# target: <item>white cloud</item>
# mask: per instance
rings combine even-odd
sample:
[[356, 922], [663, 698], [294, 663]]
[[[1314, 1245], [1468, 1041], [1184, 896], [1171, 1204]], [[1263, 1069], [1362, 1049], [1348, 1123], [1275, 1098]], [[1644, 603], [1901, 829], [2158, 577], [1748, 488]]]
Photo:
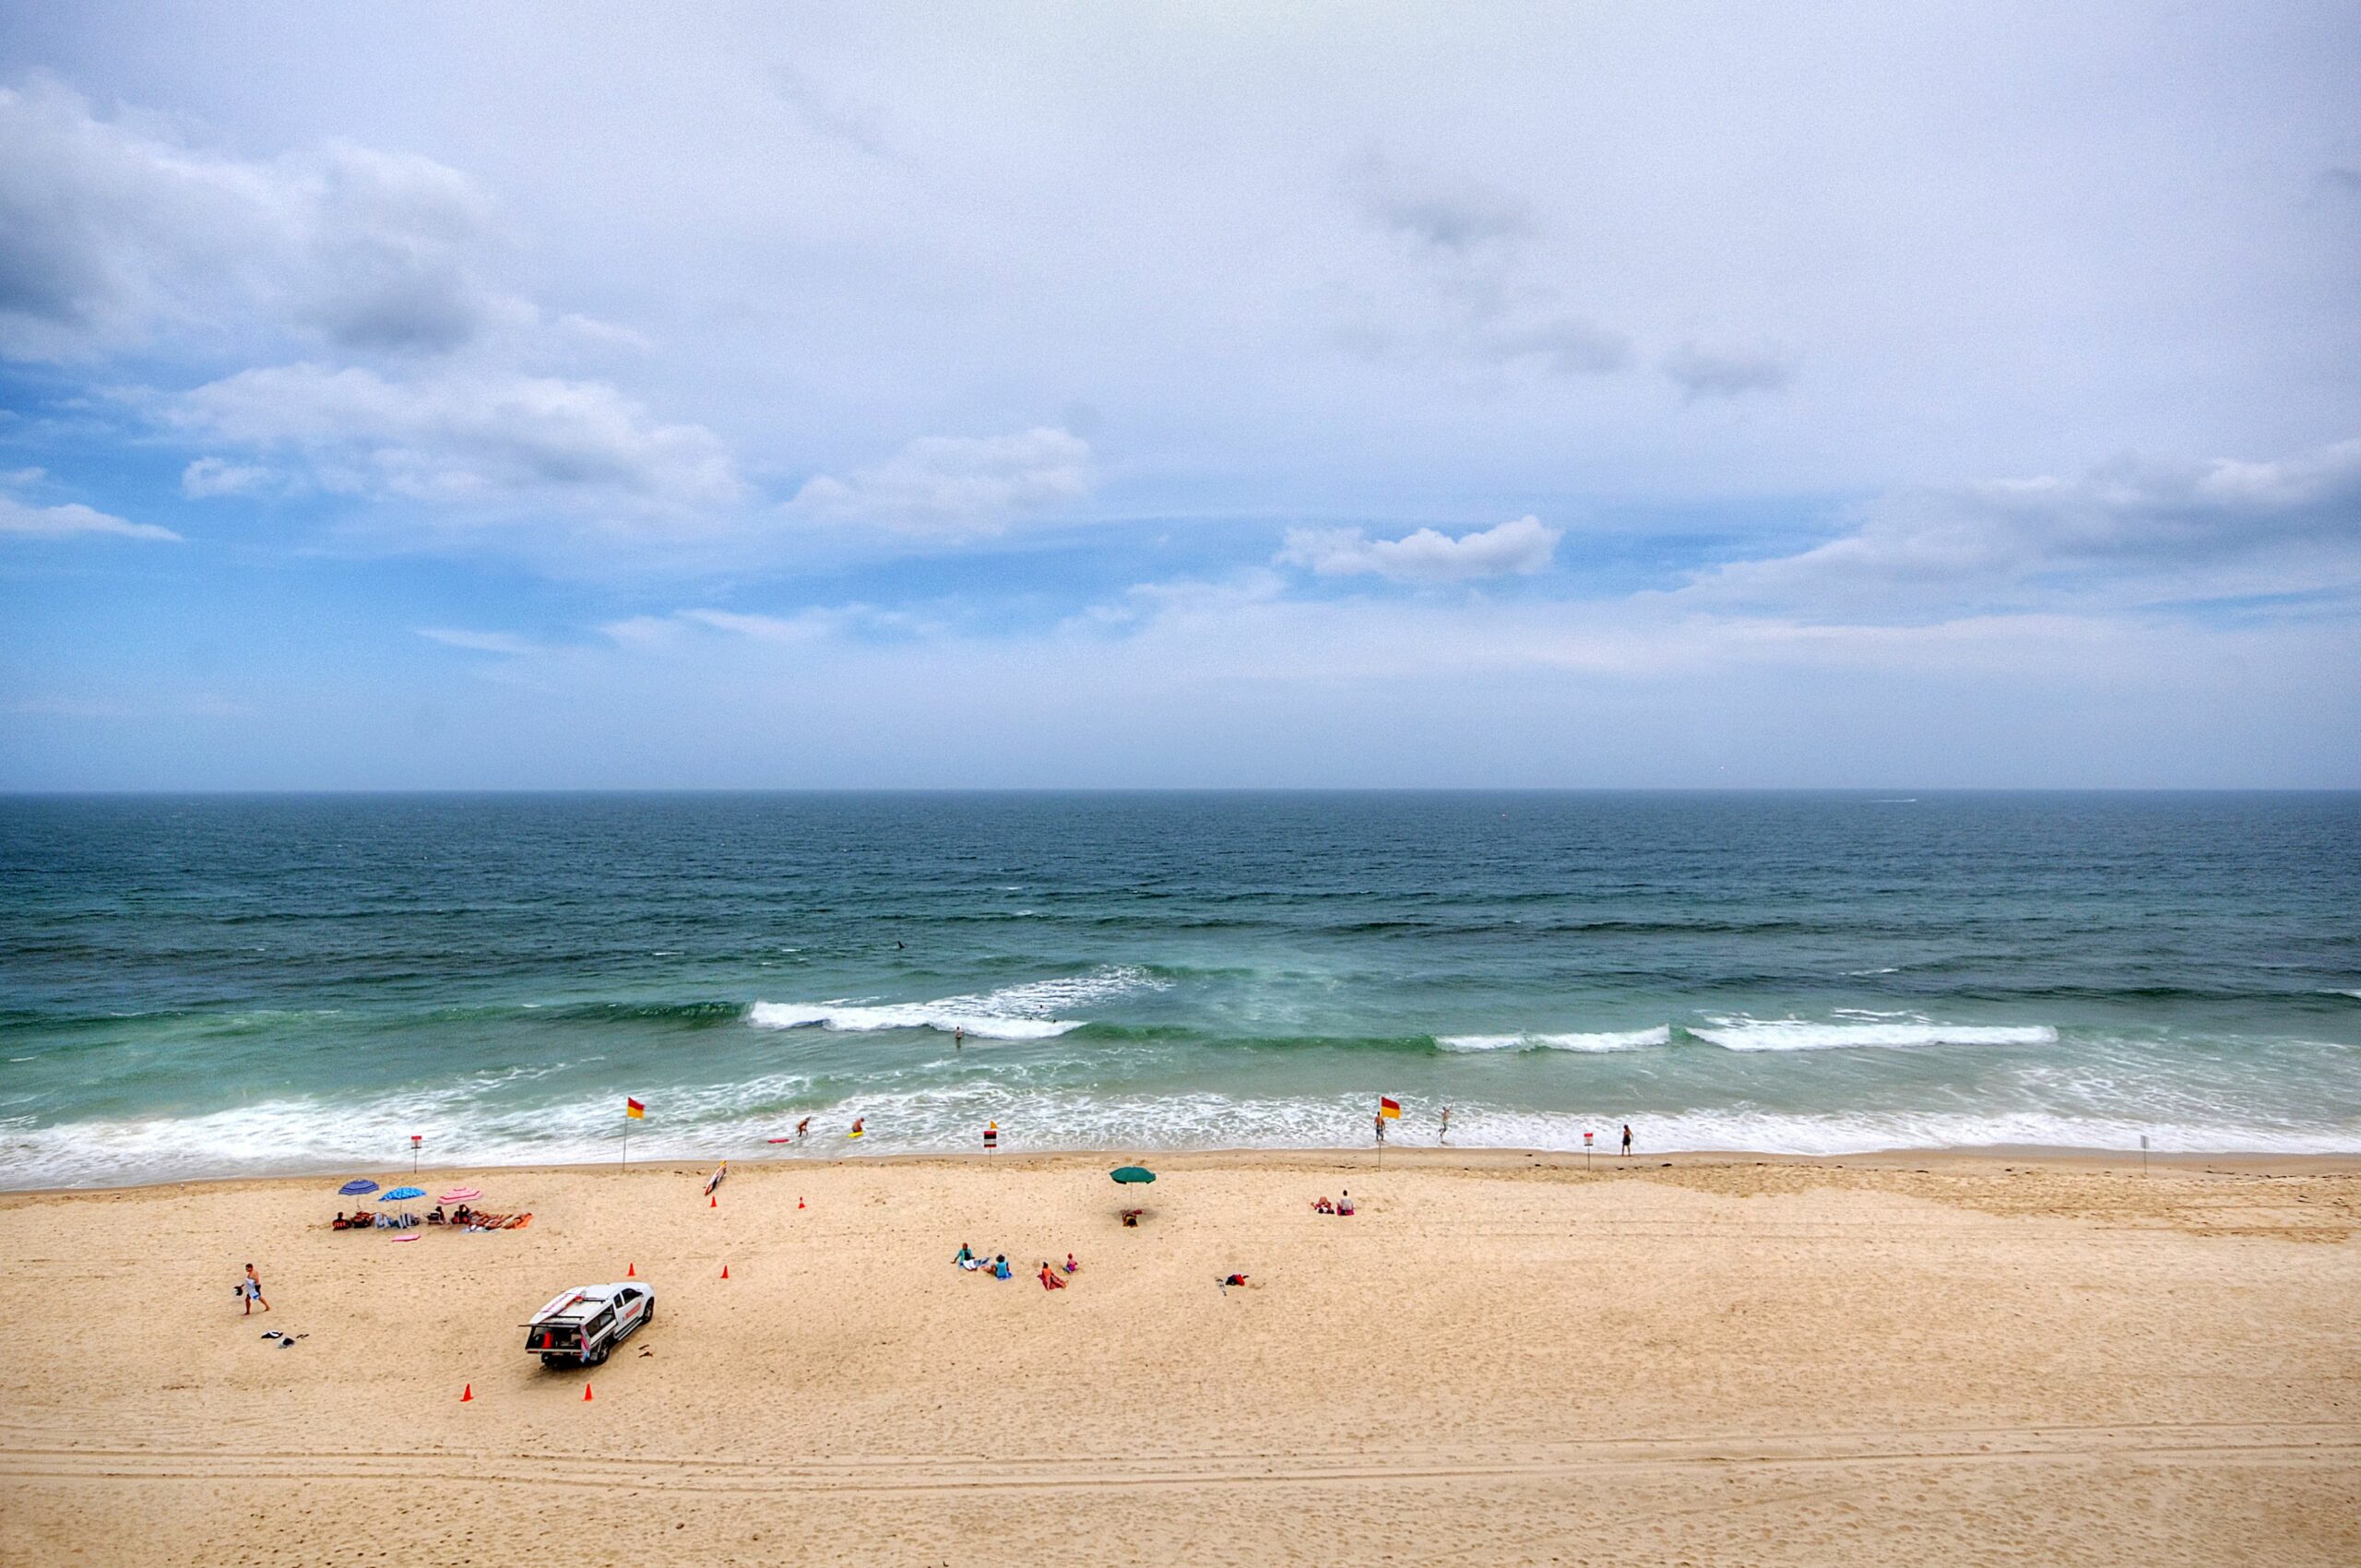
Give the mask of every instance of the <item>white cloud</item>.
[[917, 624], [908, 614], [881, 611], [865, 603], [810, 608], [786, 615], [729, 611], [704, 607], [685, 609], [661, 615], [643, 614], [602, 624], [599, 630], [619, 647], [635, 653], [675, 653], [699, 640], [750, 643], [775, 647], [818, 644], [861, 626], [908, 631]]
[[1745, 602], [1818, 605], [1865, 617], [1954, 612], [1999, 593], [2073, 592], [2138, 599], [2319, 591], [2361, 587], [2361, 438], [2336, 443], [2279, 461], [2162, 462], [2128, 457], [2072, 478], [2041, 477], [1899, 493], [1866, 505], [1857, 530], [1797, 555], [1725, 564], [1699, 576], [1691, 595]]
[[1783, 388], [1793, 379], [1796, 365], [1792, 354], [1774, 347], [1708, 349], [1690, 341], [1668, 352], [1661, 362], [1664, 373], [1681, 386], [1689, 398], [1732, 397]]
[[139, 346], [161, 331], [205, 337], [233, 335], [250, 320], [350, 350], [435, 352], [458, 347], [498, 320], [529, 320], [532, 308], [488, 280], [494, 235], [490, 200], [470, 179], [441, 164], [338, 142], [275, 160], [250, 160], [196, 148], [132, 118], [99, 119], [82, 98], [54, 83], [38, 80], [21, 89], [0, 89], [0, 356], [58, 360]]
[[787, 506], [792, 514], [818, 521], [863, 524], [921, 534], [985, 534], [1000, 532], [1027, 515], [1038, 515], [1087, 497], [1094, 485], [1090, 444], [1062, 428], [1041, 426], [1015, 434], [986, 438], [927, 437], [913, 441], [888, 460], [843, 479], [824, 475], [809, 480]]
[[679, 612], [679, 619], [706, 628], [765, 643], [783, 644], [808, 642], [842, 629], [856, 612], [844, 610], [810, 610], [789, 617], [708, 609], [693, 609]]
[[184, 495], [200, 499], [255, 493], [267, 485], [275, 476], [265, 468], [230, 463], [221, 458], [208, 457], [193, 460], [183, 472], [181, 487]]
[[0, 493], [0, 538], [38, 539], [62, 539], [91, 535], [107, 535], [147, 540], [178, 541], [182, 536], [160, 526], [135, 522], [77, 504], [35, 506]]
[[1321, 576], [1374, 575], [1406, 582], [1438, 583], [1538, 573], [1549, 564], [1562, 532], [1528, 515], [1489, 529], [1453, 538], [1428, 527], [1397, 540], [1371, 539], [1359, 529], [1290, 529], [1277, 562], [1305, 567]]
[[465, 650], [513, 657], [524, 657], [542, 651], [539, 645], [513, 633], [436, 627], [416, 628], [419, 636], [441, 645]]
[[610, 384], [457, 369], [396, 381], [370, 370], [299, 363], [246, 371], [197, 388], [171, 402], [166, 414], [179, 428], [211, 441], [237, 444], [293, 466], [308, 482], [335, 493], [461, 507], [544, 505], [652, 515], [733, 505], [745, 493], [729, 451], [711, 432], [692, 424], [659, 424]]

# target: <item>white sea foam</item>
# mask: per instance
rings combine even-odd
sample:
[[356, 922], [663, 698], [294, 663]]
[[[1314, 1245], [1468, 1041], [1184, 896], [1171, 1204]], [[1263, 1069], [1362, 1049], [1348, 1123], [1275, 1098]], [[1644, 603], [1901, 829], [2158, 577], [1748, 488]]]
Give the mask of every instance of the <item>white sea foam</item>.
[[[986, 1122], [1000, 1123], [1003, 1150], [1366, 1147], [1370, 1092], [1300, 1096], [1100, 1090], [1058, 1087], [995, 1069], [952, 1079], [915, 1072], [849, 1094], [793, 1075], [643, 1089], [650, 1120], [631, 1125], [633, 1159], [752, 1158], [976, 1151]], [[615, 1095], [604, 1092], [527, 1104], [506, 1099], [488, 1076], [422, 1092], [389, 1093], [356, 1102], [293, 1098], [189, 1117], [31, 1125], [27, 1118], [0, 1119], [0, 1186], [100, 1185], [218, 1176], [315, 1172], [324, 1177], [407, 1173], [407, 1134], [426, 1131], [428, 1160], [445, 1170], [614, 1159], [621, 1125]], [[2158, 1150], [2361, 1153], [2361, 1115], [2296, 1123], [2246, 1112], [2210, 1116], [2197, 1105], [2122, 1110], [1815, 1113], [1727, 1105], [1642, 1115], [1623, 1107], [1541, 1112], [1454, 1098], [1451, 1137], [1454, 1146], [1579, 1150], [1584, 1131], [1608, 1134], [1629, 1120], [1646, 1156], [1675, 1148], [1837, 1155], [1910, 1147], [2038, 1146], [2136, 1150], [2144, 1132]], [[1406, 1120], [1392, 1132], [1396, 1142], [1431, 1143], [1440, 1104], [1434, 1098], [1403, 1094]], [[768, 1145], [808, 1113], [815, 1130], [803, 1145]], [[865, 1117], [867, 1136], [856, 1145], [844, 1136], [855, 1116]]]
[[1440, 1049], [1454, 1052], [1477, 1052], [1498, 1051], [1554, 1050], [1579, 1052], [1607, 1052], [1637, 1050], [1669, 1044], [1669, 1026], [1626, 1031], [1550, 1033], [1530, 1031], [1510, 1034], [1438, 1036], [1435, 1042]]
[[844, 1000], [810, 1004], [756, 1002], [748, 1012], [749, 1022], [759, 1028], [780, 1029], [814, 1027], [846, 1032], [923, 1028], [943, 1033], [960, 1031], [981, 1039], [1025, 1040], [1051, 1038], [1082, 1027], [1086, 1019], [1059, 1016], [1121, 995], [1164, 988], [1169, 984], [1137, 967], [1111, 967], [1087, 975], [1022, 983], [987, 992], [918, 1002], [886, 1004]]
[[1940, 1024], [1924, 1021], [1862, 1023], [1833, 1023], [1789, 1019], [1771, 1021], [1730, 1016], [1687, 1028], [1690, 1036], [1724, 1049], [1741, 1051], [1784, 1051], [1854, 1048], [1901, 1048], [1941, 1046], [2050, 1045], [2058, 1040], [2057, 1029], [2048, 1026], [1981, 1026]]

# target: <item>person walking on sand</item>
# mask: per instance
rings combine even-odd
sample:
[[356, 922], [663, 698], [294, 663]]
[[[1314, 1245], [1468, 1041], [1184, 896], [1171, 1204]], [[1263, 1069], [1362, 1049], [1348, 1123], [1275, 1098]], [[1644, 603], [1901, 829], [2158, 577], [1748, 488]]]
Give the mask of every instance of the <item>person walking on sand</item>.
[[267, 1313], [272, 1309], [263, 1295], [255, 1265], [249, 1262], [244, 1268], [244, 1277], [239, 1284], [239, 1293], [245, 1299], [244, 1315], [250, 1316], [257, 1302]]
[[1628, 1123], [1621, 1126], [1621, 1158], [1629, 1158], [1632, 1151], [1632, 1131]]

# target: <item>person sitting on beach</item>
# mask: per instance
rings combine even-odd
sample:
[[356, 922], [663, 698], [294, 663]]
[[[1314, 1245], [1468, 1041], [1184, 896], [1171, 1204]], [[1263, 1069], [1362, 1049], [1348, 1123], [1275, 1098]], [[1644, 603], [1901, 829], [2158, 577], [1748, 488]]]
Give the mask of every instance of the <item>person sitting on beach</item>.
[[963, 1241], [954, 1260], [955, 1265], [964, 1268], [975, 1266], [976, 1257], [968, 1244]]
[[1121, 1224], [1128, 1228], [1136, 1228], [1143, 1210], [1134, 1208], [1121, 1210]]
[[1312, 1206], [1315, 1213], [1331, 1216], [1336, 1212], [1335, 1204], [1324, 1195], [1314, 1203]]
[[446, 1217], [442, 1206], [438, 1205], [427, 1215], [426, 1223], [430, 1225], [439, 1226], [446, 1224]]
[[342, 1211], [338, 1211], [331, 1226], [332, 1230], [344, 1230], [350, 1228], [350, 1223]]
[[1078, 1264], [1074, 1253], [1070, 1252], [1064, 1263], [1064, 1270], [1066, 1274], [1071, 1275], [1078, 1271]]
[[473, 1217], [474, 1212], [469, 1205], [462, 1203], [454, 1211], [450, 1218], [450, 1223], [462, 1226], [469, 1224]]
[[996, 1253], [991, 1271], [994, 1277], [1003, 1280], [1007, 1280], [1013, 1277], [1013, 1272], [1004, 1255]]
[[1251, 1285], [1248, 1277], [1241, 1273], [1232, 1273], [1220, 1278], [1217, 1282], [1225, 1291], [1230, 1287], [1246, 1288], [1258, 1288]]
[[1045, 1259], [1040, 1265], [1038, 1276], [1044, 1289], [1066, 1289], [1066, 1281], [1059, 1277], [1052, 1265]]
[[1348, 1217], [1353, 1216], [1356, 1212], [1354, 1203], [1347, 1191], [1342, 1194], [1335, 1211], [1338, 1216]]

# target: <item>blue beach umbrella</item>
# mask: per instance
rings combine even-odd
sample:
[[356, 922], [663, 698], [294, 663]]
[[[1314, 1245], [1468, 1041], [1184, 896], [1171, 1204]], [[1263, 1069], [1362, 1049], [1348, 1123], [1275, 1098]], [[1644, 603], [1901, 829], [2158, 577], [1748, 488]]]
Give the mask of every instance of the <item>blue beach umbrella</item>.
[[1152, 1183], [1156, 1179], [1155, 1174], [1145, 1168], [1137, 1166], [1128, 1166], [1114, 1170], [1110, 1173], [1114, 1182], [1120, 1184], [1138, 1184]]
[[359, 1195], [376, 1191], [379, 1184], [368, 1179], [355, 1179], [345, 1183], [339, 1189], [340, 1194], [348, 1195]]
[[424, 1197], [423, 1189], [416, 1186], [404, 1186], [384, 1194], [384, 1200], [391, 1202], [406, 1201]]

